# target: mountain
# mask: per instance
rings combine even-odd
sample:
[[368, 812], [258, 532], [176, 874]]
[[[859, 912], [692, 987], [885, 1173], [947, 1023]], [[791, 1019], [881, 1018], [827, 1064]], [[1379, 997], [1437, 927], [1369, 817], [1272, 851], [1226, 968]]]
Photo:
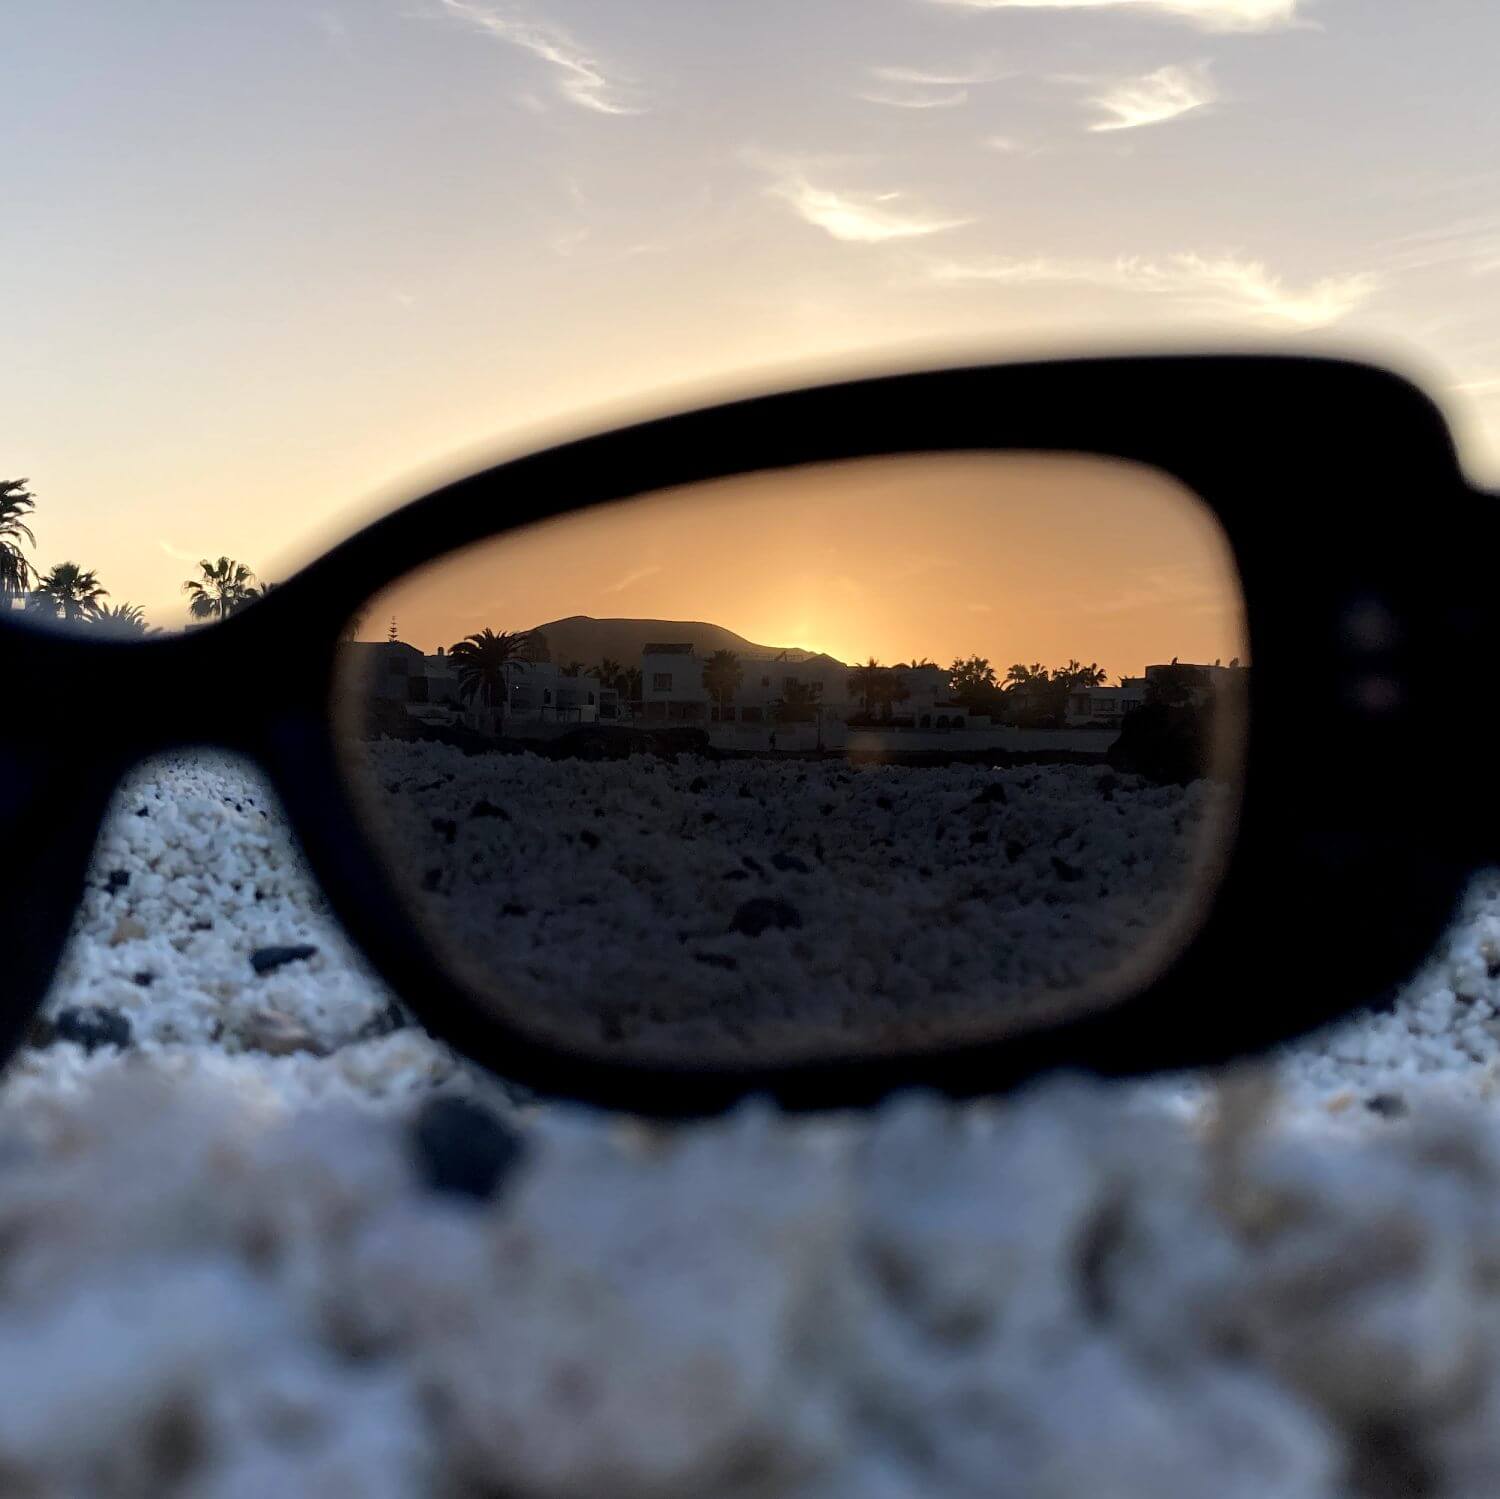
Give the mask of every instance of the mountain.
[[775, 658], [784, 652], [787, 660], [802, 662], [818, 654], [802, 648], [784, 648], [756, 644], [723, 627], [705, 622], [620, 618], [597, 619], [589, 616], [573, 616], [536, 625], [532, 631], [545, 637], [550, 661], [562, 665], [576, 660], [592, 666], [608, 658], [627, 666], [639, 665], [642, 649], [646, 643], [690, 643], [701, 658], [721, 649], [732, 651], [744, 658]]

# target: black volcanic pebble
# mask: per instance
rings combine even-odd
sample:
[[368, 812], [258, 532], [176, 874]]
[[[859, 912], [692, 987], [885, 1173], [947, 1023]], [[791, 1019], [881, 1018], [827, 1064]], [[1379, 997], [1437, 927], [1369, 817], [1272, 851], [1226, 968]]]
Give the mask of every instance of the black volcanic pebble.
[[599, 847], [600, 839], [598, 835], [591, 830], [585, 829], [579, 833], [579, 840], [587, 847], [591, 849]]
[[117, 1011], [103, 1006], [64, 1007], [53, 1020], [52, 1031], [54, 1040], [72, 1042], [82, 1046], [88, 1054], [103, 1046], [111, 1046], [123, 1049], [132, 1043], [132, 1031], [128, 1019]]
[[389, 1000], [386, 1005], [361, 1027], [355, 1038], [359, 1040], [378, 1039], [410, 1026], [411, 1022], [405, 1011], [395, 1000]]
[[431, 823], [433, 831], [441, 833], [446, 844], [451, 846], [455, 840], [457, 832], [457, 822], [451, 819], [439, 818], [432, 818]]
[[117, 892], [130, 884], [130, 873], [123, 869], [116, 869], [109, 872], [107, 878], [106, 889], [111, 893]]
[[292, 962], [304, 960], [316, 954], [318, 950], [315, 946], [307, 944], [284, 946], [274, 946], [257, 949], [250, 954], [250, 962], [256, 974], [261, 975]]
[[773, 867], [779, 871], [790, 872], [809, 873], [809, 867], [801, 858], [794, 855], [779, 851], [772, 855], [771, 860]]
[[1394, 1093], [1380, 1093], [1365, 1099], [1365, 1107], [1371, 1112], [1385, 1118], [1400, 1118], [1407, 1115], [1408, 1107], [1403, 1097]]
[[771, 928], [784, 929], [802, 927], [800, 913], [787, 901], [775, 898], [757, 897], [745, 902], [737, 909], [731, 922], [731, 930], [754, 937]]
[[727, 955], [705, 952], [693, 954], [697, 963], [732, 971], [738, 969], [738, 963], [736, 959]]
[[1061, 881], [1071, 883], [1083, 879], [1083, 871], [1069, 864], [1059, 857], [1054, 855], [1050, 860], [1055, 874]]
[[155, 976], [151, 971], [143, 970], [135, 973], [132, 977], [132, 981], [138, 986], [143, 987], [149, 987], [154, 981]]
[[492, 803], [487, 798], [481, 798], [473, 804], [467, 815], [469, 819], [488, 818], [495, 818], [506, 821], [510, 820], [507, 812], [502, 808]]
[[411, 1122], [411, 1138], [418, 1172], [427, 1188], [483, 1200], [492, 1197], [505, 1176], [518, 1164], [525, 1151], [523, 1138], [488, 1109], [470, 1100], [454, 1096], [442, 1096], [425, 1101]]
[[1007, 797], [1004, 785], [998, 782], [993, 782], [982, 790], [973, 800], [971, 805], [1002, 804], [1007, 804]]

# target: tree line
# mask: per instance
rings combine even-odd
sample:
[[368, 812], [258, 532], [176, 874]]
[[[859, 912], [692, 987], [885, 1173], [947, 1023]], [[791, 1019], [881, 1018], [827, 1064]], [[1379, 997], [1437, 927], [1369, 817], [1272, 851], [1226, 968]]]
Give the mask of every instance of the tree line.
[[[27, 479], [0, 480], [0, 606], [8, 610], [16, 597], [24, 597], [26, 611], [64, 622], [89, 624], [115, 634], [144, 636], [161, 632], [146, 623], [142, 606], [131, 602], [105, 603], [110, 596], [95, 571], [70, 560], [55, 563], [43, 572], [22, 551], [23, 542], [35, 550], [35, 537], [28, 523], [36, 504]], [[215, 561], [200, 559], [199, 575], [182, 583], [190, 615], [197, 620], [222, 619], [267, 596], [278, 585], [261, 582], [247, 565], [223, 555]]]
[[[953, 701], [973, 714], [1024, 726], [1052, 727], [1065, 721], [1069, 695], [1078, 689], [1103, 685], [1108, 675], [1095, 661], [1085, 665], [1075, 660], [1050, 670], [1039, 663], [1013, 663], [1002, 680], [986, 657], [957, 658], [946, 670]], [[504, 710], [506, 673], [533, 665], [542, 641], [532, 632], [498, 632], [486, 629], [450, 646], [448, 654], [459, 680], [459, 698]], [[848, 695], [860, 702], [860, 717], [876, 722], [889, 721], [912, 695], [905, 673], [938, 667], [936, 662], [924, 657], [887, 666], [872, 657], [848, 670]], [[722, 711], [732, 708], [745, 678], [745, 665], [734, 651], [719, 649], [703, 660], [702, 681], [712, 703]], [[605, 657], [595, 668], [575, 659], [558, 667], [562, 676], [575, 678], [589, 673], [628, 702], [641, 699], [642, 671]], [[773, 718], [780, 723], [813, 722], [822, 696], [820, 683], [786, 682], [777, 701], [771, 705]]]

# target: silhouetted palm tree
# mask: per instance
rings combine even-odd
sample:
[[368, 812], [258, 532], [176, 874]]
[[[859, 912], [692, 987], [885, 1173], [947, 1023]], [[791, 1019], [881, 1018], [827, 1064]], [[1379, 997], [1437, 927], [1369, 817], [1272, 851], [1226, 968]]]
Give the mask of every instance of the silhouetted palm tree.
[[848, 691], [861, 699], [864, 713], [868, 716], [872, 713], [874, 704], [878, 702], [886, 671], [872, 655], [865, 663], [858, 665], [851, 670], [848, 682]]
[[821, 694], [821, 683], [790, 682], [784, 687], [782, 695], [774, 707], [773, 715], [777, 724], [803, 723], [812, 722], [816, 717]]
[[737, 655], [726, 649], [715, 650], [705, 661], [702, 674], [703, 684], [721, 710], [732, 704], [735, 694], [743, 682], [744, 672]]
[[82, 570], [74, 562], [62, 562], [38, 578], [35, 589], [28, 600], [28, 609], [55, 617], [59, 615], [68, 622], [95, 617], [101, 606], [99, 601], [107, 595], [92, 570]]
[[1075, 659], [1069, 661], [1065, 667], [1052, 671], [1052, 681], [1063, 684], [1068, 690], [1104, 685], [1107, 680], [1107, 674], [1096, 662], [1084, 667]]
[[619, 680], [624, 674], [625, 670], [620, 663], [606, 657], [601, 662], [598, 668], [599, 679], [604, 687], [619, 689]]
[[912, 695], [906, 681], [895, 668], [887, 672], [879, 690], [879, 694], [885, 719], [891, 718], [894, 705], [909, 700]]
[[561, 677], [579, 678], [586, 668], [584, 663], [575, 659], [559, 669]]
[[92, 619], [93, 626], [108, 634], [123, 636], [143, 636], [162, 633], [158, 628], [148, 626], [145, 620], [142, 606], [126, 602], [98, 608]]
[[196, 619], [225, 618], [245, 602], [249, 589], [257, 581], [250, 567], [222, 555], [214, 564], [202, 558], [199, 563], [202, 577], [184, 582], [182, 591], [190, 596], [189, 612]]
[[508, 695], [508, 672], [513, 669], [525, 669], [530, 665], [523, 653], [529, 644], [526, 633], [495, 632], [487, 628], [450, 646], [449, 654], [459, 677], [459, 697], [466, 703], [478, 696], [486, 707], [500, 706], [503, 727]]
[[36, 539], [22, 518], [34, 508], [34, 498], [27, 489], [27, 479], [0, 480], [0, 603], [8, 603], [10, 595], [24, 593], [36, 571], [21, 552], [19, 542], [23, 538], [34, 548]]
[[230, 612], [235, 612], [254, 603], [265, 599], [280, 586], [277, 582], [252, 584], [244, 589], [239, 602], [233, 605]]

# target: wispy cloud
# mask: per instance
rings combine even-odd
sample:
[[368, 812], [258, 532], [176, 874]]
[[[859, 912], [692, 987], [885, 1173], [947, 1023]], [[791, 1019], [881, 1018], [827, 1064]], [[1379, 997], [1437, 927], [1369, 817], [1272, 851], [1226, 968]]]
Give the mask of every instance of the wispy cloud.
[[1225, 256], [1210, 258], [1186, 252], [1161, 259], [1121, 258], [1110, 261], [1051, 259], [1000, 259], [983, 262], [940, 262], [929, 267], [930, 278], [944, 284], [1084, 284], [1167, 297], [1203, 312], [1275, 326], [1309, 330], [1332, 325], [1360, 308], [1378, 288], [1378, 279], [1368, 271], [1322, 278], [1294, 291], [1260, 262]]
[[602, 588], [601, 593], [614, 594], [622, 592], [640, 582], [662, 571], [661, 565], [655, 564], [631, 571], [615, 582]]
[[1218, 97], [1205, 63], [1200, 62], [1183, 66], [1166, 66], [1140, 77], [1123, 80], [1090, 101], [1104, 111], [1107, 117], [1088, 127], [1095, 132], [1110, 132], [1163, 123], [1213, 102]]
[[897, 108], [922, 110], [958, 107], [967, 102], [970, 93], [963, 87], [940, 92], [914, 88], [907, 90], [868, 91], [857, 94], [858, 98], [865, 102]]
[[934, 87], [971, 86], [999, 81], [1015, 76], [1014, 70], [1007, 70], [988, 64], [980, 64], [967, 69], [933, 71], [897, 66], [877, 66], [870, 69], [871, 74], [882, 81]]
[[1070, 605], [1077, 613], [1088, 615], [1113, 615], [1169, 606], [1179, 613], [1214, 615], [1225, 612], [1228, 596], [1222, 579], [1204, 573], [1201, 568], [1179, 565], [1147, 569], [1138, 573], [1129, 585], [1118, 592], [1087, 599], [1070, 600]]
[[931, 0], [937, 3], [978, 10], [1028, 9], [1079, 10], [1111, 10], [1151, 12], [1187, 21], [1211, 31], [1262, 31], [1297, 25], [1299, 0]]
[[814, 183], [808, 176], [810, 164], [746, 151], [744, 160], [773, 177], [766, 192], [789, 205], [799, 217], [840, 241], [870, 243], [925, 237], [960, 227], [973, 221], [966, 218], [943, 217], [909, 202], [904, 194], [894, 191], [873, 192], [831, 188]]
[[158, 541], [158, 546], [163, 553], [175, 559], [196, 564], [204, 555], [204, 553], [188, 551], [175, 546], [169, 541], [163, 539]]
[[1015, 76], [1014, 70], [1006, 70], [987, 62], [956, 69], [930, 70], [895, 65], [870, 67], [869, 71], [877, 86], [857, 95], [863, 101], [904, 109], [932, 109], [957, 107], [967, 102], [972, 88]]
[[611, 115], [631, 115], [645, 112], [638, 102], [627, 101], [623, 85], [608, 76], [598, 62], [574, 42], [568, 34], [551, 23], [528, 19], [509, 7], [503, 10], [480, 5], [473, 0], [436, 0], [442, 11], [505, 43], [510, 44], [542, 60], [554, 70], [559, 91], [571, 103], [596, 112]]
[[1500, 214], [1485, 213], [1425, 227], [1386, 243], [1387, 261], [1393, 268], [1419, 271], [1455, 266], [1481, 275], [1500, 269]]

